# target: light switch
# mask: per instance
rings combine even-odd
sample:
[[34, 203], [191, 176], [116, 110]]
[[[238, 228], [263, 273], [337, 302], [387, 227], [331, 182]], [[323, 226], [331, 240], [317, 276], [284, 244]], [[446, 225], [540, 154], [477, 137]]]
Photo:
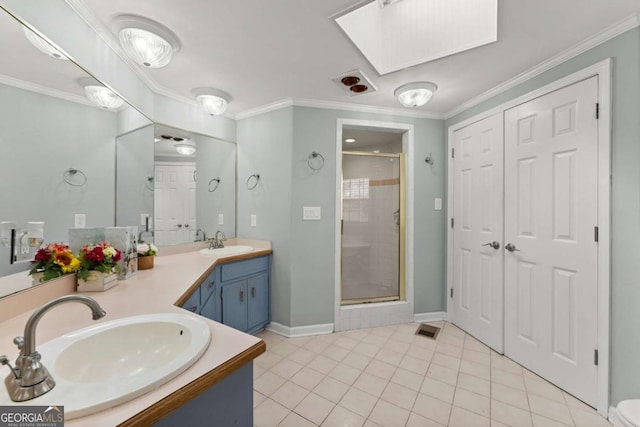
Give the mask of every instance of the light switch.
[[257, 225], [257, 218], [256, 214], [251, 214], [250, 218], [251, 222], [251, 227], [256, 227]]
[[144, 213], [140, 215], [140, 225], [146, 226], [147, 222], [148, 217], [150, 223], [150, 215]]
[[309, 207], [305, 206], [304, 208], [303, 206], [303, 220], [320, 220], [321, 218], [321, 207]]
[[442, 210], [442, 199], [440, 198], [435, 198], [435, 202], [434, 206], [435, 210]]
[[224, 214], [220, 213], [219, 215], [218, 213], [218, 225], [224, 225]]
[[75, 214], [74, 219], [74, 227], [77, 228], [85, 228], [86, 226], [86, 214]]

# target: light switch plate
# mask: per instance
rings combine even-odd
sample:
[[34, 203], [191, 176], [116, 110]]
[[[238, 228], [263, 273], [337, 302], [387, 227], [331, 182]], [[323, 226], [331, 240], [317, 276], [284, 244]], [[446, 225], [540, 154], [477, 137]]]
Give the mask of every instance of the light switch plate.
[[250, 218], [251, 222], [251, 227], [256, 227], [257, 225], [257, 216], [254, 214], [252, 214]]
[[435, 198], [435, 202], [434, 207], [435, 210], [442, 210], [442, 199], [440, 198]]
[[303, 220], [320, 220], [321, 218], [321, 207], [309, 207], [305, 206], [304, 208], [303, 206]]
[[75, 214], [74, 219], [74, 228], [85, 228], [86, 226], [86, 214]]
[[218, 225], [224, 225], [224, 214], [220, 213], [219, 215], [218, 213]]
[[[151, 218], [149, 214], [146, 214], [144, 213], [140, 215], [140, 225], [145, 226], [146, 226], [146, 224], [147, 218]], [[152, 221], [149, 219], [149, 223]], [[151, 224], [148, 225], [151, 227]]]

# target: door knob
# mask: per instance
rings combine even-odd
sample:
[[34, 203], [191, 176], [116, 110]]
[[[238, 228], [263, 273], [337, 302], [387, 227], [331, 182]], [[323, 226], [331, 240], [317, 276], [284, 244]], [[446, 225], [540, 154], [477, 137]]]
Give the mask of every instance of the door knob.
[[505, 244], [505, 249], [510, 252], [519, 251], [521, 251], [520, 250], [516, 248], [516, 246], [510, 243], [509, 242], [506, 246]]
[[500, 247], [500, 243], [496, 241], [495, 241], [481, 245], [484, 246], [489, 246], [496, 250], [498, 250]]

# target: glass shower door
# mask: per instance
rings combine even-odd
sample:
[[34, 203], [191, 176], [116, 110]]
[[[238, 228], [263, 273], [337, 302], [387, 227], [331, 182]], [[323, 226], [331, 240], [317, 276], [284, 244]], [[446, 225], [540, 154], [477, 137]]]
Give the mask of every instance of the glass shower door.
[[342, 264], [341, 281], [342, 305], [348, 304], [399, 300], [404, 297], [401, 262], [401, 252], [404, 228], [402, 201], [402, 186], [403, 167], [401, 154], [378, 154], [343, 151], [342, 206]]

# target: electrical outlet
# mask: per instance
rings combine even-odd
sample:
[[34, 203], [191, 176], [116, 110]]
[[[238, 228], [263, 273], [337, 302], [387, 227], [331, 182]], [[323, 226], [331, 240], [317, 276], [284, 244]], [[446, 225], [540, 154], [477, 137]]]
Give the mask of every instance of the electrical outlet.
[[224, 214], [220, 213], [219, 215], [218, 213], [218, 225], [224, 225]]
[[303, 220], [320, 220], [321, 218], [321, 207], [309, 207], [305, 206], [304, 208], [303, 206]]
[[256, 227], [257, 225], [257, 216], [254, 214], [252, 214], [250, 218], [251, 222], [251, 227]]
[[85, 228], [86, 226], [86, 214], [75, 214], [74, 219], [74, 227], [77, 228]]

